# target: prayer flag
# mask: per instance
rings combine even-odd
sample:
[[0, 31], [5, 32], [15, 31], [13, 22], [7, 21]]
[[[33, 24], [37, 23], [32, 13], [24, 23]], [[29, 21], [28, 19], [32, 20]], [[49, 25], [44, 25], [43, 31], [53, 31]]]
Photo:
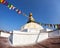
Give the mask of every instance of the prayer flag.
[[55, 24], [54, 27], [55, 29]]
[[5, 0], [3, 4], [7, 6], [8, 6], [8, 2], [6, 1]]
[[50, 24], [50, 27], [52, 27], [52, 24]]
[[17, 9], [14, 11], [18, 12], [18, 9]]
[[18, 14], [21, 14], [21, 11], [19, 9]]
[[3, 5], [5, 0], [2, 2]]
[[12, 9], [15, 10], [17, 8], [13, 6]]
[[2, 3], [6, 0], [0, 0], [0, 3]]
[[12, 7], [11, 6], [11, 4], [8, 4], [8, 8]]
[[8, 8], [11, 9], [13, 8], [13, 5], [12, 5]]
[[56, 23], [55, 28], [58, 28], [58, 25]]
[[0, 0], [0, 4], [1, 3], [5, 0]]

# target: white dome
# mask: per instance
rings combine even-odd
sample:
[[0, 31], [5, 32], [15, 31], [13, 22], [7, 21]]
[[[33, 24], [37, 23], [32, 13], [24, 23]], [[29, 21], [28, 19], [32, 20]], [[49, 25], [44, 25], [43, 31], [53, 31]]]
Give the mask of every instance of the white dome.
[[43, 29], [43, 27], [37, 23], [31, 22], [26, 24], [20, 29], [41, 29], [39, 30]]
[[43, 28], [40, 24], [36, 23], [34, 18], [32, 17], [32, 13], [30, 13], [29, 16], [27, 24], [26, 24], [20, 29], [23, 30], [27, 30], [25, 29], [30, 30], [30, 29], [33, 30], [38, 30], [36, 31], [40, 30], [39, 31], [43, 29]]

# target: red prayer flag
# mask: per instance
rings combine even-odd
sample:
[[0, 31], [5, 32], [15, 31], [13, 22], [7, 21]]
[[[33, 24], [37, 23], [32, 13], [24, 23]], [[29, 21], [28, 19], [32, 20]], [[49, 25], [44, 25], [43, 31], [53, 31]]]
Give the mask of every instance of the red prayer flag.
[[21, 11], [19, 9], [18, 14], [21, 14]]

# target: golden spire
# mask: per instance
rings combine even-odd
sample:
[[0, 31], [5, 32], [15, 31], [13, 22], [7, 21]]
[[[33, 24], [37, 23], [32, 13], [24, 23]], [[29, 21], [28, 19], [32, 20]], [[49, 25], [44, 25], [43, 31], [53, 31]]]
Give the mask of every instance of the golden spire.
[[32, 17], [32, 13], [29, 14], [29, 19], [27, 23], [31, 22], [35, 22], [34, 18]]

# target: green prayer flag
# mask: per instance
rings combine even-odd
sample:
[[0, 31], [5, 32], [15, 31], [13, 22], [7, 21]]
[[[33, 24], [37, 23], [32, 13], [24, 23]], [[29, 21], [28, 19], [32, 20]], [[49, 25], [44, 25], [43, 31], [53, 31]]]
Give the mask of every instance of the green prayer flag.
[[8, 8], [12, 7], [11, 6], [11, 4], [8, 4]]

